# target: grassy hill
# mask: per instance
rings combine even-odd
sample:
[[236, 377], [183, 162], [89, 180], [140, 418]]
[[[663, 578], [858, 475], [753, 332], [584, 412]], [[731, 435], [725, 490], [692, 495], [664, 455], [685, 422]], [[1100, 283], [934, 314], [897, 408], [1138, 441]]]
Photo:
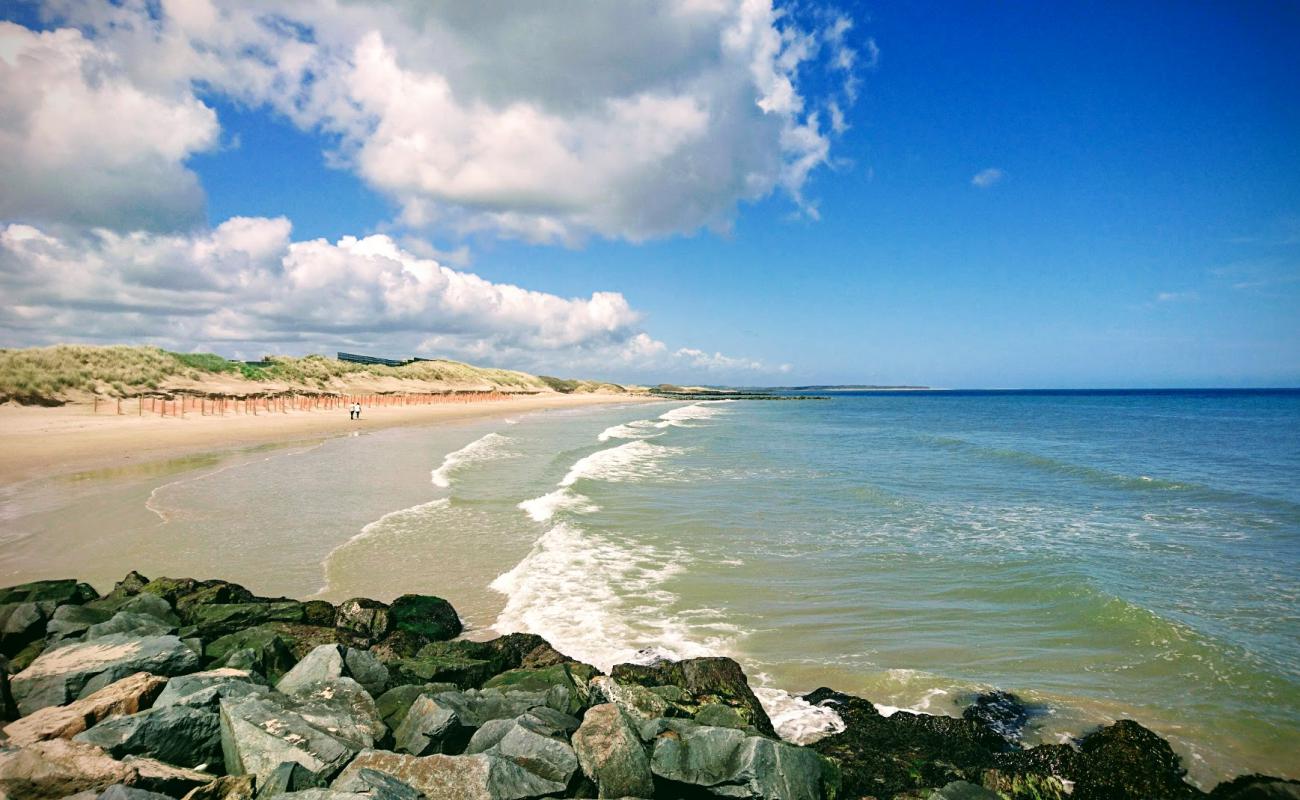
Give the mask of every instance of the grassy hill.
[[450, 360], [421, 361], [398, 367], [350, 363], [315, 354], [300, 358], [272, 356], [254, 366], [206, 353], [176, 353], [152, 347], [61, 345], [29, 349], [0, 349], [0, 402], [14, 401], [26, 404], [57, 405], [86, 399], [92, 396], [115, 397], [178, 393], [241, 395], [277, 394], [290, 392], [381, 393], [463, 391], [494, 391], [516, 393], [624, 392], [624, 387], [605, 383], [544, 378], [517, 371], [478, 367]]

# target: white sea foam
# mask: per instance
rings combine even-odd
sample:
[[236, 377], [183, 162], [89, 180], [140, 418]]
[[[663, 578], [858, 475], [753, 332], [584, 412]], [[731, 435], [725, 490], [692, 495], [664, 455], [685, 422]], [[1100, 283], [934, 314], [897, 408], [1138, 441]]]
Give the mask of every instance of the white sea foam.
[[574, 463], [559, 485], [565, 487], [571, 486], [581, 479], [622, 482], [658, 475], [660, 462], [666, 457], [683, 452], [680, 448], [662, 446], [640, 440], [634, 440], [618, 446], [590, 454]]
[[656, 432], [657, 423], [653, 420], [637, 420], [628, 423], [612, 426], [601, 432], [597, 437], [598, 442], [605, 442], [612, 438], [627, 439], [633, 439], [650, 438], [662, 435], [662, 432]]
[[589, 498], [564, 487], [542, 496], [521, 502], [517, 507], [526, 512], [534, 521], [543, 522], [550, 520], [556, 512], [563, 510], [575, 513], [593, 513], [600, 510]]
[[754, 688], [755, 694], [769, 716], [778, 735], [784, 740], [801, 745], [811, 744], [827, 736], [843, 732], [846, 728], [844, 721], [834, 709], [828, 706], [814, 705], [799, 697], [783, 690], [766, 687]]
[[725, 411], [721, 404], [732, 402], [725, 400], [718, 401], [704, 401], [670, 410], [659, 416], [658, 420], [655, 424], [656, 428], [677, 427], [692, 427], [689, 423], [698, 420], [705, 420], [719, 415]]
[[334, 550], [326, 557], [326, 561], [341, 549], [385, 530], [401, 525], [407, 525], [418, 520], [424, 519], [430, 511], [448, 508], [450, 504], [450, 498], [440, 498], [428, 502], [386, 513], [378, 519], [371, 522], [362, 527], [360, 531], [347, 540], [344, 544]]
[[564, 653], [607, 670], [617, 663], [638, 659], [638, 652], [653, 644], [656, 655], [676, 659], [715, 654], [723, 650], [731, 637], [729, 633], [682, 620], [668, 611], [676, 597], [662, 587], [665, 581], [682, 569], [683, 554], [643, 545], [633, 545], [608, 536], [591, 533], [567, 521], [554, 526], [536, 542], [531, 553], [513, 569], [494, 580], [490, 588], [507, 595], [507, 603], [493, 627], [503, 633], [522, 631], [539, 633]]
[[452, 474], [466, 465], [499, 458], [513, 457], [506, 447], [510, 439], [495, 433], [489, 433], [484, 436], [445, 456], [442, 464], [431, 472], [431, 480], [434, 485], [443, 488], [450, 488]]

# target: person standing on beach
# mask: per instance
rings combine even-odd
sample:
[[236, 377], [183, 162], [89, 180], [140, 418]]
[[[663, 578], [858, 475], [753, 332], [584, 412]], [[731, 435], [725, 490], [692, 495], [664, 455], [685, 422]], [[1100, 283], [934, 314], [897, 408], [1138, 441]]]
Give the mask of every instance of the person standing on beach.
[[359, 420], [361, 417], [361, 404], [357, 401], [353, 406], [353, 419]]

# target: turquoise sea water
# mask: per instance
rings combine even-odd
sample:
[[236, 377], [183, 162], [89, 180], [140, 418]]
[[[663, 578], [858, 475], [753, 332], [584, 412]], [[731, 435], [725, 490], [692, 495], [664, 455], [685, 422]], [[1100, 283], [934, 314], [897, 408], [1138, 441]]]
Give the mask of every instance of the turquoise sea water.
[[534, 630], [573, 656], [607, 667], [624, 659], [726, 653], [741, 660], [788, 735], [799, 737], [836, 724], [787, 695], [825, 685], [867, 696], [882, 707], [956, 714], [972, 692], [992, 687], [1014, 691], [1045, 708], [1028, 734], [1030, 741], [1053, 741], [1128, 715], [1169, 737], [1202, 783], [1249, 769], [1300, 777], [1295, 749], [1300, 726], [1300, 392], [841, 394], [820, 401], [661, 403], [564, 411], [453, 426], [396, 430], [181, 463], [163, 475], [96, 475], [26, 487], [5, 500], [5, 572], [14, 579], [76, 573], [103, 586], [133, 567], [151, 574], [222, 575], [264, 591], [335, 599], [424, 591], [448, 596], [480, 637], [510, 630]]

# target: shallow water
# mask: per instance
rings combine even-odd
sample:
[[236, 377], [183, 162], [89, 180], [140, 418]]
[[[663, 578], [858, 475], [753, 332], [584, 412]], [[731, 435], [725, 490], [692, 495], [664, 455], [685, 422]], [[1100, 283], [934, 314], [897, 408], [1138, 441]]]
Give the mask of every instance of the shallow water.
[[992, 686], [1012, 690], [1051, 709], [1030, 730], [1030, 741], [1052, 741], [1120, 716], [1131, 716], [1170, 737], [1200, 782], [1247, 770], [1300, 775], [1293, 749], [1300, 727], [1300, 479], [1300, 395], [1293, 393], [947, 394], [844, 395], [811, 402], [668, 403], [559, 411], [457, 425], [400, 429], [10, 487], [0, 498], [0, 575], [4, 582], [75, 574], [105, 588], [126, 572], [228, 577], [263, 593], [342, 598], [422, 591], [449, 597], [478, 637], [512, 629], [540, 632], [565, 652], [604, 667], [654, 652], [676, 657], [724, 652], [741, 660], [791, 734], [829, 725], [779, 692], [830, 685], [892, 707], [956, 713], [972, 692]]

